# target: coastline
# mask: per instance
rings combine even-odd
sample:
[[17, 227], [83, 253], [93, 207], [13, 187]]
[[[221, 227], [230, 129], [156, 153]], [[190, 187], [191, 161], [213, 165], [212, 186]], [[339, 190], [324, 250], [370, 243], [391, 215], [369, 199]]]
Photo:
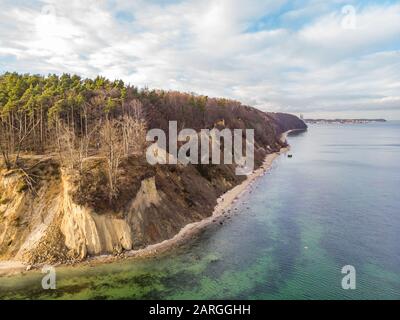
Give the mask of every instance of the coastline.
[[[258, 178], [262, 176], [271, 169], [274, 160], [282, 154], [286, 153], [290, 149], [290, 145], [286, 147], [281, 148], [279, 152], [271, 153], [266, 156], [262, 165], [247, 176], [243, 182], [226, 192], [217, 199], [217, 203], [211, 216], [199, 221], [191, 223], [183, 227], [174, 237], [155, 244], [153, 244], [141, 249], [132, 250], [125, 252], [119, 256], [111, 255], [102, 255], [88, 258], [85, 260], [71, 264], [59, 264], [54, 266], [68, 266], [73, 267], [83, 265], [93, 265], [113, 262], [124, 259], [145, 258], [153, 257], [166, 252], [179, 246], [197, 234], [209, 225], [220, 223], [232, 214], [230, 208], [243, 193], [247, 191], [249, 186]], [[11, 260], [9, 261], [0, 261], [0, 277], [5, 276], [19, 274], [40, 268], [43, 265], [30, 266], [19, 261]], [[280, 141], [285, 142], [288, 134], [294, 130], [290, 130], [281, 134]]]
[[147, 257], [162, 253], [180, 245], [184, 241], [195, 235], [206, 227], [212, 224], [221, 222], [225, 218], [229, 216], [231, 212], [228, 212], [230, 208], [238, 199], [243, 193], [247, 191], [249, 186], [258, 178], [265, 174], [272, 166], [274, 160], [282, 154], [288, 151], [289, 147], [286, 147], [277, 152], [267, 155], [262, 165], [254, 171], [240, 184], [229, 190], [217, 199], [217, 203], [211, 216], [200, 221], [191, 223], [182, 228], [173, 238], [165, 240], [162, 242], [156, 244], [150, 245], [145, 248], [126, 252], [124, 256], [131, 257]]

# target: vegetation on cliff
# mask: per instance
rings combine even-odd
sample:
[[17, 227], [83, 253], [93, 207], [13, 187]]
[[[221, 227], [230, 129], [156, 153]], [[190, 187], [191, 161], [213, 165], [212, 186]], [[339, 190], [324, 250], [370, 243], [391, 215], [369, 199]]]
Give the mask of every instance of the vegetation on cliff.
[[268, 113], [246, 106], [236, 101], [171, 91], [140, 89], [119, 81], [110, 81], [104, 78], [84, 79], [74, 75], [46, 76], [6, 73], [0, 77], [0, 212], [0, 259], [16, 259], [32, 263], [63, 261], [105, 253], [118, 253], [124, 250], [136, 249], [171, 238], [185, 225], [210, 216], [219, 196], [245, 179], [235, 175], [235, 165], [148, 165], [144, 156], [146, 129], [159, 128], [167, 132], [169, 121], [177, 121], [179, 131], [184, 128], [201, 129], [255, 129], [255, 165], [259, 166], [267, 154], [278, 151], [285, 144], [279, 138], [281, 133], [290, 129], [305, 129], [304, 122], [291, 115]]
[[[133, 155], [141, 155], [144, 149], [146, 128], [159, 128], [167, 131], [169, 120], [178, 121], [178, 129], [191, 128], [198, 130], [205, 128], [222, 127], [238, 129], [254, 129], [256, 142], [256, 159], [258, 166], [266, 153], [279, 150], [276, 136], [291, 127], [300, 127], [305, 124], [293, 116], [281, 114], [268, 114], [243, 105], [236, 101], [169, 91], [141, 89], [125, 84], [120, 80], [110, 81], [102, 77], [91, 79], [82, 79], [78, 76], [69, 74], [44, 76], [12, 73], [6, 73], [0, 77], [0, 152], [7, 169], [20, 169], [25, 175], [26, 184], [32, 189], [35, 180], [27, 173], [20, 155], [33, 154], [57, 154], [63, 166], [77, 173], [80, 178], [84, 176], [84, 160], [90, 157], [99, 156], [105, 159], [106, 175], [110, 203], [117, 196], [118, 172], [123, 159]], [[205, 167], [197, 166], [203, 173], [207, 174]]]

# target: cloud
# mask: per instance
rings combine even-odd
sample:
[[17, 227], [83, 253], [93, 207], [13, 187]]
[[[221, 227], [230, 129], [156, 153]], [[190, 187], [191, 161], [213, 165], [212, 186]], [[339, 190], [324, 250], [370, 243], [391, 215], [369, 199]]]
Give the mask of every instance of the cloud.
[[[101, 0], [77, 1], [23, 1], [13, 2], [5, 0], [0, 15], [0, 71], [15, 71], [47, 74], [69, 72], [91, 77], [101, 74], [110, 78], [119, 78], [136, 85], [196, 92], [213, 96], [223, 96], [237, 99], [265, 110], [310, 113], [358, 112], [375, 110], [393, 116], [400, 115], [400, 52], [400, 5], [392, 1], [374, 2], [308, 0], [301, 6], [295, 1], [222, 0], [188, 1]], [[355, 24], [345, 25], [350, 13], [341, 9], [349, 3], [355, 11]]]

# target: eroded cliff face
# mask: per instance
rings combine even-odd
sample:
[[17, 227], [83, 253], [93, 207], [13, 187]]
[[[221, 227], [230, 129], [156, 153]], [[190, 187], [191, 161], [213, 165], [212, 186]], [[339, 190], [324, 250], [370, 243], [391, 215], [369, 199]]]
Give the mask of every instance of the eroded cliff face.
[[71, 255], [82, 259], [88, 255], [97, 255], [107, 252], [119, 252], [123, 249], [128, 250], [132, 249], [131, 228], [125, 219], [120, 219], [111, 214], [107, 214], [99, 215], [90, 208], [76, 204], [72, 199], [71, 195], [73, 188], [67, 176], [63, 173], [62, 178], [62, 198], [61, 207], [62, 217], [60, 225], [60, 229], [65, 238], [65, 244], [71, 251]]
[[[74, 261], [101, 254], [118, 254], [125, 250], [138, 249], [171, 238], [186, 224], [200, 220], [210, 215], [218, 196], [241, 180], [233, 175], [233, 168], [215, 175], [212, 181], [208, 180], [194, 167], [161, 167], [151, 168], [144, 178], [136, 179], [128, 174], [136, 174], [128, 169], [125, 172], [125, 179], [132, 179], [132, 185], [126, 184], [124, 188], [133, 189], [134, 195], [128, 199], [129, 190], [121, 190], [126, 198], [120, 200], [122, 204], [118, 210], [106, 209], [76, 202], [79, 192], [75, 178], [59, 167], [54, 159], [42, 160], [41, 167], [35, 174], [39, 182], [32, 188], [26, 187], [24, 172], [0, 170], [0, 260], [18, 260], [30, 264], [63, 262]], [[232, 174], [230, 182], [225, 179]]]
[[[41, 179], [35, 189], [30, 189], [27, 183], [25, 174], [19, 170], [8, 171], [0, 170], [0, 255], [1, 259], [6, 259], [27, 260], [27, 254], [33, 251], [41, 240], [48, 235], [49, 227], [54, 225], [59, 216], [61, 207], [60, 205], [61, 191], [57, 174], [54, 176], [54, 170], [58, 170], [58, 166], [50, 161], [42, 163]], [[48, 163], [47, 169], [43, 164]]]
[[[121, 166], [118, 197], [109, 202], [106, 190], [107, 184], [104, 171], [104, 160], [96, 158], [86, 160], [83, 175], [79, 177], [62, 169], [56, 156], [26, 156], [22, 159], [25, 171], [0, 169], [0, 260], [16, 260], [31, 264], [64, 262], [82, 260], [89, 256], [105, 254], [118, 254], [126, 250], [139, 249], [172, 238], [187, 224], [201, 220], [211, 215], [219, 196], [243, 181], [244, 177], [235, 175], [235, 167], [231, 165], [166, 165], [150, 166], [144, 159], [134, 158], [125, 159]], [[277, 134], [275, 139], [270, 138], [264, 143], [256, 143], [255, 158], [258, 167], [267, 154], [279, 150], [284, 144]]]

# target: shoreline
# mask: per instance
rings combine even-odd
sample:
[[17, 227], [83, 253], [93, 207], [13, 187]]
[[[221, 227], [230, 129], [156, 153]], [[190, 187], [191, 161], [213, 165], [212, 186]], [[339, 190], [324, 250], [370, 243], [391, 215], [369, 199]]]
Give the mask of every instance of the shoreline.
[[[230, 209], [235, 202], [247, 191], [249, 186], [256, 180], [270, 170], [275, 159], [281, 155], [289, 151], [290, 146], [281, 148], [279, 152], [275, 152], [267, 155], [264, 160], [262, 165], [247, 176], [243, 182], [229, 190], [217, 199], [217, 204], [214, 208], [212, 215], [202, 220], [188, 224], [181, 229], [174, 237], [155, 244], [149, 245], [145, 248], [127, 251], [118, 256], [108, 254], [88, 258], [82, 261], [70, 264], [58, 264], [53, 266], [62, 267], [74, 267], [86, 265], [94, 265], [114, 262], [125, 259], [148, 258], [156, 256], [178, 247], [189, 239], [193, 237], [210, 225], [219, 223], [232, 214]], [[18, 261], [11, 260], [7, 261], [0, 261], [0, 277], [25, 273], [31, 270], [36, 270], [44, 265], [39, 265], [31, 266]], [[294, 130], [290, 130], [281, 134], [280, 141], [285, 142], [288, 134]]]
[[217, 203], [211, 216], [197, 222], [191, 223], [185, 226], [172, 238], [156, 244], [150, 245], [145, 248], [126, 252], [124, 256], [131, 257], [147, 257], [162, 253], [180, 245], [183, 242], [189, 238], [194, 236], [206, 227], [212, 224], [218, 223], [225, 218], [229, 216], [231, 212], [228, 212], [232, 206], [248, 189], [248, 188], [255, 180], [263, 175], [271, 169], [274, 160], [282, 154], [287, 152], [290, 148], [286, 147], [277, 152], [267, 155], [262, 165], [254, 171], [240, 184], [229, 190], [217, 199]]

